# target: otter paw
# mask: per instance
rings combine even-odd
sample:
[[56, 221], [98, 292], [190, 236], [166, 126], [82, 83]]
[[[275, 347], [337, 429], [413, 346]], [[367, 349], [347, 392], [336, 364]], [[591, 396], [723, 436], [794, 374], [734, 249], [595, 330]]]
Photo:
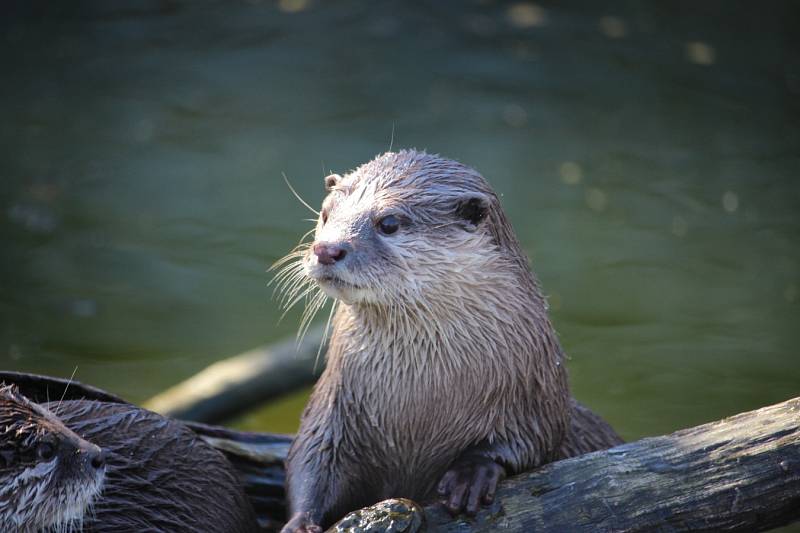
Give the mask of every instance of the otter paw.
[[438, 486], [438, 493], [442, 497], [441, 502], [448, 510], [454, 516], [462, 512], [472, 515], [476, 514], [482, 504], [487, 505], [492, 503], [498, 483], [506, 474], [504, 468], [491, 459], [481, 456], [469, 456], [458, 459], [443, 476]]
[[307, 513], [296, 513], [284, 526], [281, 531], [281, 533], [322, 533], [323, 530], [321, 526], [313, 523]]

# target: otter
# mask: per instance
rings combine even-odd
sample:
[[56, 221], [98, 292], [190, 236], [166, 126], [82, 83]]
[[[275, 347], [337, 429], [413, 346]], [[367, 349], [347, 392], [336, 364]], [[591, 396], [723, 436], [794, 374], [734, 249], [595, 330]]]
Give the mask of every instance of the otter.
[[[261, 531], [254, 512], [235, 469], [228, 459], [185, 424], [123, 402], [109, 395], [92, 395], [109, 400], [72, 399], [56, 402], [35, 403], [20, 393], [16, 385], [0, 387], [0, 466], [0, 530], [32, 533], [39, 530], [100, 532], [143, 531], [222, 531], [234, 533], [247, 533]], [[75, 389], [92, 392], [91, 388], [77, 385]], [[34, 380], [47, 382], [46, 378], [33, 376]], [[28, 385], [25, 377], [19, 382]]]
[[49, 529], [59, 531], [80, 530], [88, 510], [100, 492], [106, 475], [104, 451], [95, 444], [86, 441], [64, 425], [52, 412], [21, 395], [15, 386], [2, 384], [0, 388], [0, 530], [26, 533]]
[[54, 404], [44, 404], [72, 430], [106, 450], [106, 483], [89, 516], [84, 519], [83, 526], [85, 532], [216, 531], [234, 533], [248, 533], [260, 531], [255, 514], [234, 468], [222, 453], [214, 448], [183, 423], [129, 404], [82, 400], [72, 400]]
[[390, 497], [403, 497], [424, 502], [439, 499], [453, 514], [472, 513], [493, 500], [498, 482], [505, 476], [525, 471], [555, 460], [617, 445], [623, 441], [604, 420], [571, 398], [562, 348], [548, 316], [546, 300], [493, 190], [478, 172], [458, 162], [417, 151], [387, 152], [343, 176], [333, 174], [324, 179], [328, 193], [320, 211], [313, 241], [298, 247], [282, 261], [276, 278], [290, 303], [305, 296], [311, 299], [305, 320], [322, 305], [326, 296], [334, 299], [327, 364], [302, 415], [300, 428], [287, 457], [287, 487], [291, 514], [283, 532], [317, 532], [350, 511]]

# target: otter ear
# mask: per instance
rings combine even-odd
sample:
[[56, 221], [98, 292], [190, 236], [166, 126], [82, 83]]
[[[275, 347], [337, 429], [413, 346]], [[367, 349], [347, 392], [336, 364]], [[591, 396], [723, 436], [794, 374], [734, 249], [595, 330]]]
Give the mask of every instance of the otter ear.
[[488, 213], [489, 207], [489, 200], [485, 196], [479, 195], [471, 195], [461, 199], [457, 204], [456, 211], [456, 216], [460, 219], [470, 223], [473, 229], [479, 225], [484, 220]]
[[324, 178], [324, 182], [326, 190], [330, 191], [337, 186], [341, 179], [340, 175], [334, 173], [329, 175]]

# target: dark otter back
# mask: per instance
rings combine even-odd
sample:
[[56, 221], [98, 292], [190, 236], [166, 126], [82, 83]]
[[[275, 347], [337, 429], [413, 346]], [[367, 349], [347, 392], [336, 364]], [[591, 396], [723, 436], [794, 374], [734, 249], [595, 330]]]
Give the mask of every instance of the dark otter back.
[[183, 424], [131, 405], [82, 400], [73, 400], [60, 403], [53, 402], [44, 405], [61, 419], [68, 428], [107, 451], [107, 474], [103, 491], [84, 523], [84, 531], [128, 532], [203, 531], [247, 532], [259, 530], [251, 507], [231, 465], [221, 453], [206, 443]]

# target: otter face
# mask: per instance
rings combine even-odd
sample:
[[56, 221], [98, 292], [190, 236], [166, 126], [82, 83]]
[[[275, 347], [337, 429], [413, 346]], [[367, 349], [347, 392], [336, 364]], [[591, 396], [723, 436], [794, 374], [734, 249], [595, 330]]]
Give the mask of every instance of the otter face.
[[49, 528], [67, 529], [74, 526], [80, 530], [80, 523], [94, 497], [100, 492], [105, 475], [104, 453], [99, 447], [84, 440], [70, 430], [52, 413], [21, 395], [13, 385], [0, 385], [0, 529], [4, 531], [36, 531]]
[[316, 282], [327, 295], [349, 304], [395, 305], [428, 307], [432, 305], [457, 305], [456, 299], [476, 293], [475, 288], [484, 284], [487, 275], [501, 275], [509, 270], [507, 256], [500, 251], [497, 235], [492, 232], [490, 216], [500, 210], [497, 198], [483, 178], [475, 171], [456, 162], [414, 151], [383, 154], [345, 176], [331, 175], [324, 180], [329, 193], [323, 202], [313, 242], [303, 256], [304, 273]]

